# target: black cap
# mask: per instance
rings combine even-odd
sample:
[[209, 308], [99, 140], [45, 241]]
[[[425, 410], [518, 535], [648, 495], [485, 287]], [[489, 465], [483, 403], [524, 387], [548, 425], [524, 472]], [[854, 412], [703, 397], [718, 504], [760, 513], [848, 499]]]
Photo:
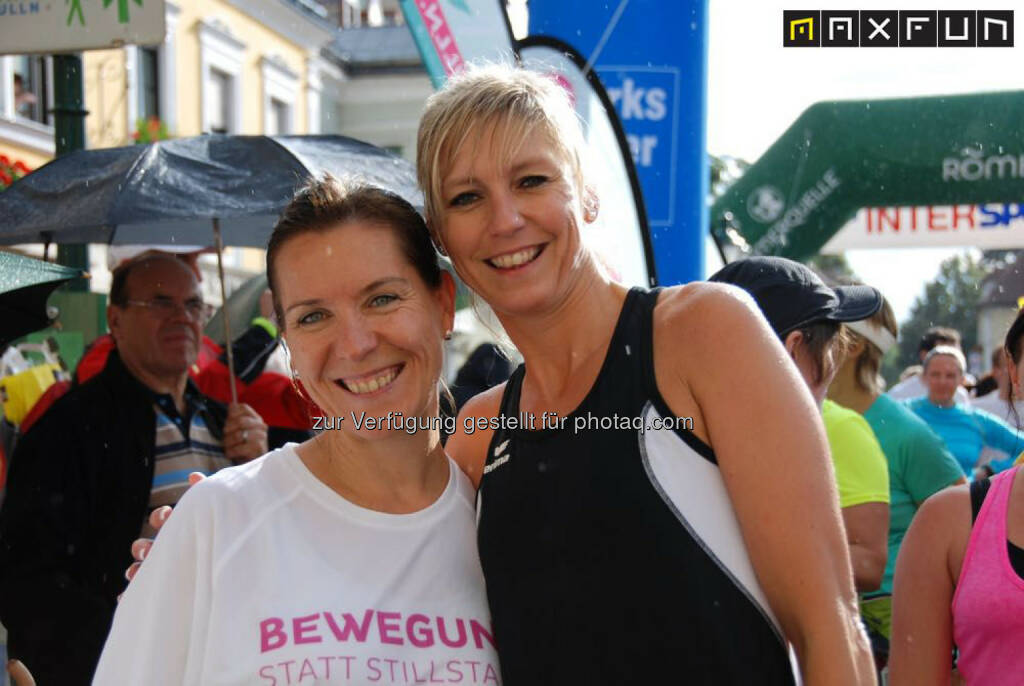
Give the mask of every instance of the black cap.
[[709, 281], [729, 283], [741, 287], [752, 295], [768, 321], [780, 338], [797, 329], [819, 321], [848, 322], [863, 320], [875, 314], [882, 307], [882, 295], [871, 286], [847, 286], [830, 288], [811, 269], [800, 263], [780, 257], [752, 257], [730, 263], [710, 277]]

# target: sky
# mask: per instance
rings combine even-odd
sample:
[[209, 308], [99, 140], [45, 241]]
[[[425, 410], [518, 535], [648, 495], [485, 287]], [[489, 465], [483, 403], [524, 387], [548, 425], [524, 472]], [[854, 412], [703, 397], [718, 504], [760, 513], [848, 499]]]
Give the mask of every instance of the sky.
[[[709, 152], [755, 161], [809, 105], [821, 100], [864, 99], [1024, 89], [1024, 35], [1017, 27], [1015, 47], [996, 49], [934, 48], [815, 48], [802, 49], [782, 48], [783, 9], [801, 8], [872, 9], [879, 3], [868, 4], [823, 2], [798, 4], [759, 0], [710, 0], [707, 139]], [[941, 261], [964, 250], [945, 248], [848, 251], [847, 257], [856, 274], [885, 293], [900, 320], [905, 320], [914, 298], [923, 291], [923, 285], [935, 275]], [[1024, 3], [987, 0], [981, 7], [959, 0], [902, 0], [888, 9], [1016, 9], [1015, 21], [1024, 22]]]

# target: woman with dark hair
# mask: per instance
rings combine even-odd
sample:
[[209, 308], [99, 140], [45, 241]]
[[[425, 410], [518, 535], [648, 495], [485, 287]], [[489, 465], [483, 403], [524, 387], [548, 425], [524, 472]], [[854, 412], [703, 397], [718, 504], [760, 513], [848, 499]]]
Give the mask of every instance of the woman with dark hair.
[[439, 437], [438, 396], [444, 340], [454, 321], [454, 282], [441, 270], [422, 220], [413, 207], [396, 196], [371, 187], [344, 187], [328, 178], [310, 184], [296, 195], [276, 226], [267, 253], [268, 279], [295, 375], [319, 410], [321, 434], [299, 445], [290, 444], [241, 467], [223, 471], [192, 488], [181, 500], [121, 603], [95, 677], [95, 684], [192, 684], [432, 682], [497, 683], [499, 674], [476, 545], [471, 482], [444, 453]]
[[[893, 632], [891, 644], [890, 683], [894, 686], [948, 684], [952, 649], [958, 648], [957, 669], [969, 684], [1018, 684], [1024, 671], [1024, 469], [1015, 466], [990, 478], [979, 479], [968, 486], [952, 486], [929, 498], [917, 513], [903, 542], [897, 563], [893, 604]], [[1020, 394], [1024, 369], [1024, 310], [1020, 312], [1006, 336], [1005, 350], [1012, 363], [1010, 371], [1013, 394]]]

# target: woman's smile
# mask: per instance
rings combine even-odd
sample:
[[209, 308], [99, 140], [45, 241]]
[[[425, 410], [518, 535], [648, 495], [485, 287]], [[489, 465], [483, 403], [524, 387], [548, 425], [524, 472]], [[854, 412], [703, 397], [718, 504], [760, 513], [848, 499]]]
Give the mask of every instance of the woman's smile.
[[[392, 409], [408, 416], [428, 416], [436, 411], [438, 375], [442, 365], [443, 334], [451, 325], [445, 323], [449, 307], [447, 289], [431, 290], [408, 262], [392, 230], [367, 222], [352, 221], [321, 231], [305, 234], [289, 241], [279, 252], [278, 290], [289, 324], [284, 333], [293, 354], [293, 365], [307, 392], [324, 412], [345, 417], [350, 411]], [[344, 244], [345, 250], [334, 249]]]
[[531, 246], [513, 251], [503, 253], [484, 260], [491, 266], [500, 272], [506, 272], [517, 271], [532, 263], [541, 255], [547, 243]]
[[371, 396], [384, 393], [392, 384], [405, 367], [404, 363], [398, 364], [375, 370], [369, 373], [358, 376], [344, 377], [337, 379], [335, 383], [350, 393], [361, 396]]

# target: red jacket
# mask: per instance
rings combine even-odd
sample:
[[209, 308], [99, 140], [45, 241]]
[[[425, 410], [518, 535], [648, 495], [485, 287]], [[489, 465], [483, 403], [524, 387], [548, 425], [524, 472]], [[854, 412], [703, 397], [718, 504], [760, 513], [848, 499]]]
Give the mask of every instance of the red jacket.
[[[261, 416], [268, 426], [309, 431], [312, 427], [311, 417], [314, 413], [313, 407], [299, 396], [289, 378], [275, 372], [263, 371], [248, 383], [236, 377], [238, 401], [249, 405]], [[225, 404], [231, 401], [229, 374], [226, 364], [220, 360], [224, 349], [207, 336], [203, 336], [197, 360], [190, 370], [190, 376], [204, 395]], [[78, 384], [83, 383], [104, 368], [108, 355], [114, 347], [113, 339], [108, 333], [92, 343], [79, 363], [75, 373]], [[38, 416], [45, 408], [37, 414], [34, 406], [32, 414]]]

